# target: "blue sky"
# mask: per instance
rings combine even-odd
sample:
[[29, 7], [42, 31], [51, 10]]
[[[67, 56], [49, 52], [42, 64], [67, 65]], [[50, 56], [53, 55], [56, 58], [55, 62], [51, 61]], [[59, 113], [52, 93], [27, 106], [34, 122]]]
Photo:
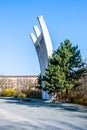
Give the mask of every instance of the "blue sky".
[[33, 25], [38, 25], [37, 16], [43, 15], [43, 16], [45, 20], [49, 31], [53, 46], [54, 50], [56, 50], [62, 41], [63, 42], [66, 38], [71, 40], [73, 45], [78, 45], [79, 48], [81, 52], [81, 54], [83, 58], [87, 57], [87, 0], [0, 0], [0, 75], [30, 75], [39, 74], [40, 72], [39, 64], [36, 52], [34, 46], [30, 37], [29, 36], [30, 33], [33, 32]]

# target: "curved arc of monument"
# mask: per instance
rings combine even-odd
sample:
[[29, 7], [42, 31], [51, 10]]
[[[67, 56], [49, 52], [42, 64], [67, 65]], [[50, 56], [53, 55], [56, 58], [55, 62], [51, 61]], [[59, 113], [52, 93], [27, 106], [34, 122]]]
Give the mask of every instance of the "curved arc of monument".
[[[47, 68], [47, 60], [48, 60], [48, 57], [47, 57], [46, 47], [45, 47], [45, 44], [40, 41], [39, 41], [39, 38], [37, 39], [35, 35], [31, 33], [30, 35], [34, 44], [39, 61], [40, 69], [41, 70], [41, 75], [44, 75], [44, 70], [45, 70], [45, 68]], [[43, 37], [41, 37], [41, 40], [43, 41], [42, 39], [43, 39]], [[45, 53], [42, 52], [42, 50], [44, 51], [45, 50]], [[41, 36], [41, 35], [40, 35]], [[43, 45], [44, 45], [44, 46]], [[43, 47], [42, 46], [43, 46]], [[44, 48], [45, 48], [45, 49]], [[46, 63], [45, 63], [46, 62]]]
[[45, 22], [43, 18], [43, 16], [38, 16], [40, 17], [37, 17], [42, 31], [45, 43], [47, 51], [48, 57], [51, 57], [53, 52], [53, 49], [52, 44], [48, 30]]
[[[48, 66], [48, 58], [52, 56], [53, 50], [51, 41], [47, 27], [45, 22], [43, 18], [43, 16], [39, 16], [38, 18], [37, 16], [40, 25], [41, 31], [39, 30], [38, 26], [34, 26], [33, 29], [34, 27], [35, 34], [31, 33], [30, 35], [33, 42], [38, 56], [40, 66], [41, 74], [42, 78], [44, 74], [45, 76], [45, 70]], [[49, 97], [48, 92], [43, 91], [43, 88], [42, 90], [42, 99], [49, 99]], [[42, 88], [46, 87], [45, 86], [43, 81], [42, 84]]]
[[[39, 61], [40, 68], [41, 72], [41, 76], [42, 78], [45, 72], [45, 69], [46, 67], [44, 63], [45, 63], [44, 60], [48, 61], [47, 60], [47, 55], [44, 59], [43, 56], [41, 55], [42, 53], [41, 52], [42, 48], [41, 50], [41, 45], [42, 44], [38, 43], [38, 38], [37, 40], [34, 34], [30, 34], [31, 37], [35, 47]], [[48, 96], [47, 92], [43, 91], [43, 88], [42, 90], [42, 99], [49, 99], [49, 94]], [[42, 88], [46, 87], [44, 86], [44, 82], [42, 80]], [[42, 61], [42, 59], [43, 59], [43, 60]], [[47, 64], [46, 63], [46, 65], [47, 65]]]

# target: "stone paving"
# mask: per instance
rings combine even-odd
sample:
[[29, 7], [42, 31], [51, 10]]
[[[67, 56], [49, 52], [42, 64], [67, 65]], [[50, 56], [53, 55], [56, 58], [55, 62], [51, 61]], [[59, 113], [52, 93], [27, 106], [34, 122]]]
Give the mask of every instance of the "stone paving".
[[55, 104], [47, 102], [39, 101], [38, 100], [36, 101], [26, 102], [17, 100], [10, 98], [0, 98], [0, 130], [87, 130], [87, 107], [85, 106], [71, 104], [65, 103], [57, 103]]

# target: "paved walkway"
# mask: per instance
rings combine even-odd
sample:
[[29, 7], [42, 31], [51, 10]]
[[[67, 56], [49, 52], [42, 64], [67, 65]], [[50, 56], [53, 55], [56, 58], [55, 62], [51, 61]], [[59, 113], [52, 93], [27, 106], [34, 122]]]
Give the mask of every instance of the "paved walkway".
[[36, 101], [30, 102], [23, 102], [16, 100], [15, 100], [11, 98], [0, 98], [0, 130], [87, 130], [87, 107], [85, 107], [78, 105], [69, 104], [65, 103], [61, 104], [62, 103], [55, 104], [43, 102]]

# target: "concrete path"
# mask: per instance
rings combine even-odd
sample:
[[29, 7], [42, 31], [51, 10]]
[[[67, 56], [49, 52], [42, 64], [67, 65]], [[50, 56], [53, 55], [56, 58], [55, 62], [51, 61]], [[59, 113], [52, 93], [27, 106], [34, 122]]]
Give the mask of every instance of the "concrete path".
[[30, 102], [23, 102], [16, 100], [15, 100], [11, 98], [0, 98], [0, 130], [87, 130], [87, 107], [85, 107], [78, 105], [69, 104], [65, 103], [61, 104], [62, 103], [55, 104], [43, 102], [36, 101]]

